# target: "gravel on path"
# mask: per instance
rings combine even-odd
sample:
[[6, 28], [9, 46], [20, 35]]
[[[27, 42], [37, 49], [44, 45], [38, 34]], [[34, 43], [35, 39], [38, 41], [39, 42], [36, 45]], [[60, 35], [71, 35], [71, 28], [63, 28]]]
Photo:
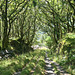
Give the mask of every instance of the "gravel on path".
[[[50, 60], [47, 55], [49, 54], [46, 52], [45, 61], [46, 66], [45, 67], [45, 75], [72, 75], [70, 74], [65, 71], [64, 70], [60, 65], [55, 62]], [[53, 64], [58, 68], [56, 69], [60, 72], [56, 74], [53, 66], [51, 65]]]

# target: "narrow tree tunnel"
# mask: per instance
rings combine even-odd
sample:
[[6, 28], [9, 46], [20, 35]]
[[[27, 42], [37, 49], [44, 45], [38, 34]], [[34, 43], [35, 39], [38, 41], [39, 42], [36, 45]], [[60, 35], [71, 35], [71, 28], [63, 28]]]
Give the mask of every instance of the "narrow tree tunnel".
[[[49, 34], [47, 35], [49, 36], [56, 42], [54, 43], [58, 43], [58, 40], [62, 38], [63, 34], [65, 34], [67, 32], [74, 32], [74, 14], [75, 16], [74, 12], [75, 12], [73, 3], [75, 2], [72, 0], [72, 4], [71, 1], [67, 0], [67, 1], [61, 0], [63, 1], [59, 0], [50, 0], [52, 1], [45, 0], [41, 1], [43, 0], [35, 0], [29, 1], [31, 0], [15, 1], [10, 1], [8, 0], [4, 1], [2, 0], [0, 4], [0, 22], [1, 26], [0, 29], [1, 27], [0, 34], [0, 38], [2, 45], [2, 49], [7, 48], [9, 43], [9, 39], [13, 38], [18, 39], [16, 38], [23, 40], [24, 40], [24, 42], [30, 45], [31, 45], [35, 36], [35, 32], [36, 32], [40, 29], [45, 33]], [[68, 2], [68, 5], [67, 3]]]
[[[65, 65], [66, 63], [67, 67], [67, 71], [73, 74], [75, 73], [75, 67], [73, 67], [75, 63], [74, 61], [75, 55], [75, 0], [0, 0], [0, 58], [2, 63], [3, 63], [2, 60], [9, 57], [13, 57], [14, 55], [13, 61], [14, 61], [15, 56], [19, 61], [19, 56], [18, 58], [16, 57], [23, 54], [27, 54], [27, 56], [25, 56], [26, 61], [24, 62], [26, 63], [35, 58], [35, 62], [37, 56], [39, 59], [43, 59], [44, 61], [45, 55], [45, 50], [44, 50], [42, 55], [41, 55], [40, 54], [42, 48], [47, 50], [48, 53], [48, 50], [50, 54], [48, 54], [48, 55], [52, 61], [53, 60], [59, 63]], [[16, 64], [17, 62], [12, 62], [12, 66], [15, 64], [18, 68], [20, 67], [21, 69], [21, 66], [18, 67]], [[32, 57], [31, 59], [29, 56], [30, 54]], [[4, 67], [3, 65], [1, 68], [0, 70], [1, 72], [2, 67]], [[4, 74], [2, 74], [3, 70], [1, 73], [2, 75], [6, 75]], [[44, 63], [42, 60], [39, 64], [43, 62]], [[24, 65], [23, 65], [22, 68], [26, 66]], [[37, 50], [38, 54], [36, 51], [35, 50]], [[42, 56], [40, 58], [39, 57], [39, 56]], [[20, 65], [22, 64], [18, 64]], [[69, 68], [68, 66], [69, 64]], [[8, 75], [10, 75], [9, 73]], [[34, 75], [36, 75], [35, 73]], [[51, 55], [53, 56], [50, 56]], [[34, 67], [34, 64], [33, 65]], [[18, 72], [18, 69], [17, 70]]]

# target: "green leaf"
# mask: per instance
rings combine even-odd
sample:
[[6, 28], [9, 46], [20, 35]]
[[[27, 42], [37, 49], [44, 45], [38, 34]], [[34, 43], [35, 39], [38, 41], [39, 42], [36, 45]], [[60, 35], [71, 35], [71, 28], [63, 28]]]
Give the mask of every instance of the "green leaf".
[[37, 4], [38, 3], [34, 0], [33, 1], [34, 8]]

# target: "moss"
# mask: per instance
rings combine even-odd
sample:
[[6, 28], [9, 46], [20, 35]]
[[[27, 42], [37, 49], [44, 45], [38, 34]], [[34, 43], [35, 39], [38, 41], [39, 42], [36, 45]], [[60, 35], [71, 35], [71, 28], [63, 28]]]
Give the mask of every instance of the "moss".
[[[22, 69], [22, 71], [21, 75], [30, 75], [32, 69], [33, 71], [34, 67], [36, 67], [35, 74], [32, 75], [43, 75], [44, 73], [44, 66], [45, 64], [44, 59], [44, 55], [43, 57], [44, 53], [43, 55], [44, 51], [45, 50], [35, 50], [34, 52], [32, 51], [33, 52], [23, 54], [18, 56], [19, 55], [15, 55], [15, 57], [11, 59], [8, 59], [0, 61], [0, 74], [3, 75], [11, 75], [16, 72], [20, 70], [21, 71]], [[37, 64], [37, 59], [39, 59], [39, 61]], [[33, 58], [34, 55], [34, 60]], [[27, 64], [28, 64], [28, 65], [27, 66]], [[24, 68], [25, 68], [25, 69], [24, 70]], [[39, 70], [40, 70], [40, 71], [39, 72]]]
[[[74, 70], [75, 66], [74, 68], [75, 60], [75, 34], [74, 33], [70, 33], [66, 34], [60, 41], [59, 39], [59, 43], [57, 49], [57, 54], [59, 50], [59, 55], [56, 55], [51, 58], [55, 58], [52, 60], [54, 60], [64, 67], [66, 71], [67, 71], [72, 74], [74, 74]], [[61, 47], [60, 45], [61, 43]], [[69, 67], [70, 65], [70, 69]]]

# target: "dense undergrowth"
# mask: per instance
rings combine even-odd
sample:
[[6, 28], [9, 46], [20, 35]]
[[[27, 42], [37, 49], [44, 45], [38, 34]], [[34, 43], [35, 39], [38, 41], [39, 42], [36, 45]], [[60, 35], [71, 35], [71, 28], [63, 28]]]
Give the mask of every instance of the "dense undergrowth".
[[[16, 72], [21, 71], [21, 75], [30, 75], [33, 71], [33, 75], [43, 75], [45, 71], [44, 72], [45, 61], [44, 63], [45, 51], [43, 50], [34, 50], [36, 51], [31, 51], [28, 53], [23, 54], [18, 56], [17, 54], [15, 57], [14, 57], [10, 59], [9, 58], [5, 60], [1, 60], [0, 63], [0, 75], [12, 75]], [[37, 64], [37, 62], [38, 62], [38, 63]]]
[[[11, 75], [15, 73], [16, 72], [21, 71], [21, 75], [32, 75], [30, 74], [37, 75], [45, 75], [45, 68], [44, 70], [45, 63], [45, 59], [44, 61], [45, 56], [45, 48], [44, 50], [40, 49], [32, 51], [31, 51], [27, 53], [25, 53], [18, 55], [14, 55], [16, 56], [10, 59], [10, 58], [4, 60], [0, 60], [0, 75]], [[63, 68], [64, 69], [69, 73], [72, 75], [74, 75], [75, 73], [75, 34], [73, 33], [69, 33], [65, 35], [66, 36], [61, 39], [61, 41], [60, 39], [58, 44], [57, 47], [55, 43], [54, 46], [51, 41], [51, 44], [48, 46], [51, 46], [52, 43], [52, 47], [49, 47], [52, 49], [46, 50], [47, 52], [48, 50], [48, 56], [50, 59], [51, 60], [52, 60], [60, 64]], [[58, 73], [57, 69], [55, 65], [53, 65], [53, 66]], [[49, 42], [47, 43], [49, 44]]]
[[[72, 75], [74, 75], [75, 73], [75, 34], [73, 33], [69, 33], [65, 35], [66, 36], [62, 38], [64, 39], [59, 40], [59, 43], [56, 49], [56, 53], [55, 51], [52, 55], [50, 54], [48, 54], [48, 57], [52, 60], [53, 60], [58, 63], [68, 72]], [[55, 48], [53, 48], [47, 53], [51, 53], [51, 50]]]

